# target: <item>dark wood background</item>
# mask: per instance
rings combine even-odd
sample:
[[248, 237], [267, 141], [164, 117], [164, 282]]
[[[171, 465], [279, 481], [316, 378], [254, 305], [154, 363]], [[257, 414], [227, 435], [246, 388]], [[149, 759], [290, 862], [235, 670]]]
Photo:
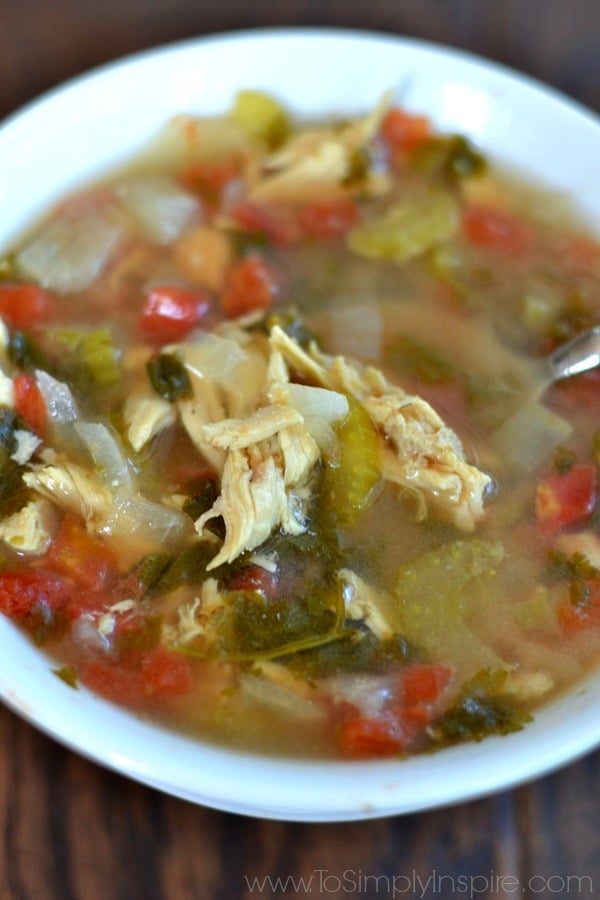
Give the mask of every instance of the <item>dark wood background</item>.
[[[71, 753], [0, 707], [0, 900], [227, 900], [231, 898], [308, 896], [381, 898], [395, 897], [510, 899], [516, 896], [544, 900], [600, 896], [600, 863], [598, 854], [600, 753], [592, 754], [549, 777], [491, 798], [428, 813], [361, 823], [321, 825], [259, 821], [199, 808], [152, 791], [104, 770]], [[600, 2], [591, 0], [242, 0], [0, 0], [0, 119], [41, 92], [97, 64], [154, 45], [203, 34], [255, 26], [312, 25], [367, 28], [430, 39], [482, 54], [542, 79], [598, 111], [600, 107]], [[251, 878], [284, 878], [281, 888], [250, 889]], [[431, 879], [427, 890], [409, 890], [409, 879]]]

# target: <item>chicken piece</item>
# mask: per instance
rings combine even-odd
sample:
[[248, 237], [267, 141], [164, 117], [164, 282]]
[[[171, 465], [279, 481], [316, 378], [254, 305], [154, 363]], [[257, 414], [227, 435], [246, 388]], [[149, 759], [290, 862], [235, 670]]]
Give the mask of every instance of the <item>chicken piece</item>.
[[50, 506], [43, 499], [37, 499], [31, 501], [19, 510], [0, 521], [0, 539], [9, 545], [14, 551], [35, 555], [43, 555], [48, 549], [51, 542], [51, 536], [48, 529], [48, 522], [51, 516]]
[[36, 451], [42, 444], [42, 440], [30, 431], [23, 429], [15, 429], [14, 436], [16, 442], [16, 446], [10, 458], [15, 461], [19, 465], [25, 465], [32, 457]]
[[343, 568], [338, 572], [338, 576], [343, 583], [342, 594], [344, 601], [346, 613], [351, 619], [364, 621], [376, 637], [383, 641], [392, 637], [393, 629], [383, 613], [377, 599], [378, 592], [357, 575], [349, 569]]
[[194, 397], [177, 401], [176, 406], [183, 424], [191, 439], [215, 470], [220, 473], [223, 468], [225, 456], [224, 452], [207, 440], [204, 434], [204, 426], [232, 417], [244, 418], [255, 411], [263, 399], [267, 364], [267, 345], [263, 336], [250, 336], [239, 328], [230, 327], [225, 337], [217, 334], [203, 334], [201, 340], [168, 348], [170, 352], [175, 352], [182, 361], [188, 373]]
[[218, 581], [214, 578], [207, 578], [201, 586], [200, 593], [187, 602], [181, 603], [177, 608], [177, 618], [175, 622], [168, 622], [163, 625], [161, 635], [162, 642], [166, 644], [185, 644], [197, 638], [205, 638], [211, 643], [214, 639], [214, 634], [211, 630], [210, 621], [213, 614], [223, 608], [224, 602], [218, 588]]
[[100, 526], [111, 506], [113, 498], [111, 492], [103, 486], [96, 475], [76, 464], [68, 462], [33, 465], [31, 471], [24, 473], [23, 480], [32, 490], [55, 503], [66, 511], [82, 516], [89, 528], [93, 530]]
[[541, 671], [530, 672], [526, 671], [509, 671], [502, 689], [504, 693], [514, 697], [523, 702], [537, 702], [544, 696], [550, 693], [555, 687], [554, 681], [552, 677], [549, 673]]
[[144, 447], [159, 433], [174, 423], [176, 419], [176, 413], [171, 402], [149, 393], [132, 394], [128, 399], [124, 408], [125, 421], [128, 427], [127, 437], [134, 450], [138, 452]]
[[260, 408], [245, 420], [235, 419], [224, 419], [217, 423], [205, 425], [203, 429], [203, 434], [206, 440], [213, 446], [221, 450], [236, 449], [243, 449], [272, 437], [285, 428], [302, 423], [302, 416], [288, 405], [272, 404], [265, 407]]
[[[238, 448], [228, 449], [221, 480], [221, 492], [212, 508], [200, 517], [194, 525], [201, 535], [207, 522], [221, 515], [225, 521], [226, 535], [220, 551], [206, 568], [211, 569], [225, 562], [231, 562], [246, 550], [253, 549], [265, 541], [276, 526], [288, 534], [300, 534], [306, 530], [304, 511], [305, 499], [302, 495], [319, 456], [318, 447], [303, 426], [285, 426], [277, 436]], [[286, 435], [287, 429], [295, 429], [291, 435]], [[230, 435], [229, 441], [235, 443], [235, 437]], [[248, 438], [244, 432], [244, 444]]]
[[382, 436], [385, 479], [393, 482], [423, 498], [425, 507], [431, 507], [441, 516], [463, 530], [471, 531], [483, 513], [483, 499], [491, 478], [475, 466], [467, 463], [461, 441], [426, 401], [421, 398], [407, 394], [401, 387], [391, 384], [380, 371], [372, 367], [349, 362], [342, 357], [331, 357], [321, 353], [314, 344], [307, 353], [277, 325], [270, 334], [271, 348], [282, 355], [291, 369], [329, 389], [352, 395], [364, 408]]
[[[385, 98], [368, 116], [350, 122], [337, 128], [325, 128], [306, 131], [292, 138], [266, 160], [263, 175], [249, 192], [249, 199], [256, 202], [301, 204], [327, 196], [343, 193], [347, 190], [345, 183], [352, 178], [357, 156], [366, 149], [375, 135], [388, 104], [389, 99]], [[379, 194], [388, 189], [389, 183], [385, 176], [369, 173], [360, 188], [366, 193]]]

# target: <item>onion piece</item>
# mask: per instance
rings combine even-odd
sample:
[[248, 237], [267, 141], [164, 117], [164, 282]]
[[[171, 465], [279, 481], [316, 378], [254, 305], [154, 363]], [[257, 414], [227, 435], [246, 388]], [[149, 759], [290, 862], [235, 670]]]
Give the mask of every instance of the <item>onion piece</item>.
[[44, 399], [48, 415], [55, 424], [65, 424], [75, 421], [79, 415], [76, 402], [68, 386], [64, 383], [59, 381], [43, 370], [36, 370], [36, 382]]
[[104, 423], [93, 423], [80, 421], [75, 423], [74, 428], [78, 436], [85, 445], [95, 464], [104, 485], [113, 490], [118, 487], [129, 491], [133, 490], [134, 482], [130, 466], [120, 442], [114, 433]]
[[116, 495], [112, 507], [104, 519], [99, 531], [108, 536], [139, 539], [146, 540], [160, 546], [177, 542], [192, 531], [193, 525], [189, 516], [176, 509], [140, 496], [123, 492]]
[[103, 213], [89, 212], [56, 219], [44, 226], [30, 242], [17, 254], [16, 263], [21, 274], [35, 281], [44, 287], [59, 292], [69, 293], [86, 289], [100, 274], [119, 244], [123, 234], [123, 224], [113, 211], [108, 210]]
[[321, 450], [329, 450], [335, 442], [335, 435], [331, 427], [347, 416], [349, 409], [348, 399], [344, 394], [328, 389], [299, 384], [291, 383], [285, 387], [289, 404], [303, 416], [305, 426]]
[[125, 209], [133, 218], [136, 224], [149, 239], [160, 244], [169, 244], [178, 239], [185, 229], [200, 212], [200, 203], [193, 195], [184, 190], [172, 179], [166, 176], [141, 176], [122, 182], [117, 188], [117, 195]]
[[509, 469], [532, 472], [551, 458], [555, 448], [565, 442], [572, 432], [572, 427], [566, 420], [539, 403], [533, 403], [521, 408], [507, 419], [502, 424], [493, 434], [490, 442], [492, 447], [504, 465]]

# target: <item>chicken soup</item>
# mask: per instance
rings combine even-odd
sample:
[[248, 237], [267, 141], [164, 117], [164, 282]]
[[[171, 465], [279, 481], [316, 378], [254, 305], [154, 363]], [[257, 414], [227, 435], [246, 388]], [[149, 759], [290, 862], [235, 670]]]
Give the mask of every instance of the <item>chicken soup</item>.
[[600, 641], [600, 535], [598, 497], [600, 450], [600, 376], [596, 371], [549, 385], [543, 362], [555, 348], [600, 320], [600, 246], [573, 217], [563, 200], [499, 174], [466, 138], [436, 133], [429, 120], [384, 101], [357, 120], [299, 125], [272, 97], [246, 90], [221, 117], [176, 117], [142, 157], [112, 177], [64, 199], [20, 244], [0, 259], [0, 609], [48, 653], [49, 667], [71, 689], [85, 689], [172, 728], [209, 740], [272, 754], [354, 759], [404, 756], [522, 728], [540, 706], [579, 681], [597, 661]]

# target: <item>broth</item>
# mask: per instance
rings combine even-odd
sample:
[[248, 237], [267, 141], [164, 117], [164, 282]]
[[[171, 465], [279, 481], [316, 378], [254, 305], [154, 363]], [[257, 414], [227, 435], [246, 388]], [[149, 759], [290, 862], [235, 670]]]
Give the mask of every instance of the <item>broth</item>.
[[462, 137], [435, 134], [426, 118], [383, 105], [355, 122], [297, 126], [273, 99], [245, 91], [228, 114], [212, 119], [178, 117], [144, 156], [108, 180], [65, 199], [0, 264], [1, 364], [0, 610], [29, 632], [64, 680], [197, 737], [273, 754], [357, 758], [406, 755], [522, 728], [540, 705], [577, 683], [597, 662], [600, 628], [600, 548], [598, 492], [600, 377], [588, 372], [539, 394], [541, 360], [559, 344], [597, 322], [600, 308], [600, 247], [551, 195], [504, 178]]

